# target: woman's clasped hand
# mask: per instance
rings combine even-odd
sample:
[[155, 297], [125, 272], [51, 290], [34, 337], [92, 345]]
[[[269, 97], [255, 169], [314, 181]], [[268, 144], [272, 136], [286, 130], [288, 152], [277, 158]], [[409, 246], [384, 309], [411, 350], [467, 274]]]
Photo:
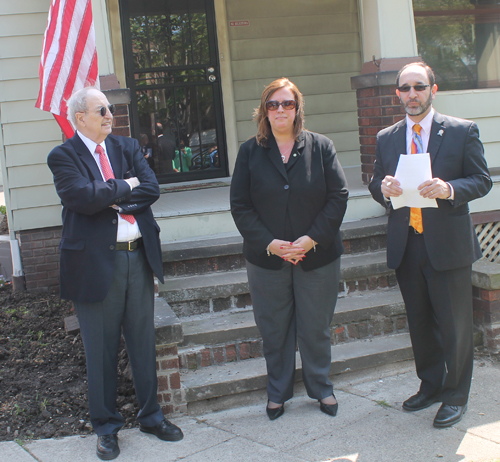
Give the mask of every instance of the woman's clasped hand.
[[280, 257], [284, 260], [292, 263], [296, 265], [298, 262], [303, 260], [306, 256], [307, 252], [314, 248], [316, 243], [307, 235], [300, 237], [293, 242], [285, 241], [277, 239], [274, 239], [269, 246], [269, 252]]

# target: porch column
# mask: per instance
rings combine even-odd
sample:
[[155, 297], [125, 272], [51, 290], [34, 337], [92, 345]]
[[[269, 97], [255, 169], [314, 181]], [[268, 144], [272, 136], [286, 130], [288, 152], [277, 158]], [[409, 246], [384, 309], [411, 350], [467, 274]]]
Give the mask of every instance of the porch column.
[[404, 112], [395, 93], [395, 81], [397, 73], [401, 67], [408, 63], [421, 60], [418, 56], [412, 0], [359, 0], [359, 5], [361, 32], [363, 60], [361, 75], [351, 78], [351, 87], [357, 91], [358, 121], [360, 139], [361, 171], [363, 183], [368, 184], [371, 179], [375, 157], [376, 134], [382, 129], [395, 123], [404, 116]]

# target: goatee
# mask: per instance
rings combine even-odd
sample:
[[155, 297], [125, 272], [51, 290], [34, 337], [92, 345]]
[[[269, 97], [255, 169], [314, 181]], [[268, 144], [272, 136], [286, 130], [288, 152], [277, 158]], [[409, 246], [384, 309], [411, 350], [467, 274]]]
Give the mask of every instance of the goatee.
[[410, 107], [409, 104], [416, 101], [408, 101], [407, 103], [403, 103], [400, 98], [400, 100], [405, 112], [412, 116], [416, 116], [420, 115], [424, 113], [428, 110], [432, 103], [432, 93], [431, 93], [428, 98], [427, 100], [422, 103], [418, 104], [420, 105], [416, 107]]

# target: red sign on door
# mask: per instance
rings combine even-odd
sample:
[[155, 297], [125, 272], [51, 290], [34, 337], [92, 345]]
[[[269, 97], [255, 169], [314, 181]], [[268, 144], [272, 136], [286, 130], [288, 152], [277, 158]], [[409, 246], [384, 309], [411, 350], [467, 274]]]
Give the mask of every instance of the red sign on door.
[[249, 21], [247, 20], [242, 20], [238, 21], [230, 21], [230, 26], [249, 26]]

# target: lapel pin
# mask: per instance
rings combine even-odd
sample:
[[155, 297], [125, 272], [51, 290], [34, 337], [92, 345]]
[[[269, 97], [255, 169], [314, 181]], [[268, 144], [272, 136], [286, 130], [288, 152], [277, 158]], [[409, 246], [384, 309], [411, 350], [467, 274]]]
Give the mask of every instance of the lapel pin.
[[440, 129], [437, 134], [438, 136], [442, 136], [444, 134], [444, 130], [442, 129]]

